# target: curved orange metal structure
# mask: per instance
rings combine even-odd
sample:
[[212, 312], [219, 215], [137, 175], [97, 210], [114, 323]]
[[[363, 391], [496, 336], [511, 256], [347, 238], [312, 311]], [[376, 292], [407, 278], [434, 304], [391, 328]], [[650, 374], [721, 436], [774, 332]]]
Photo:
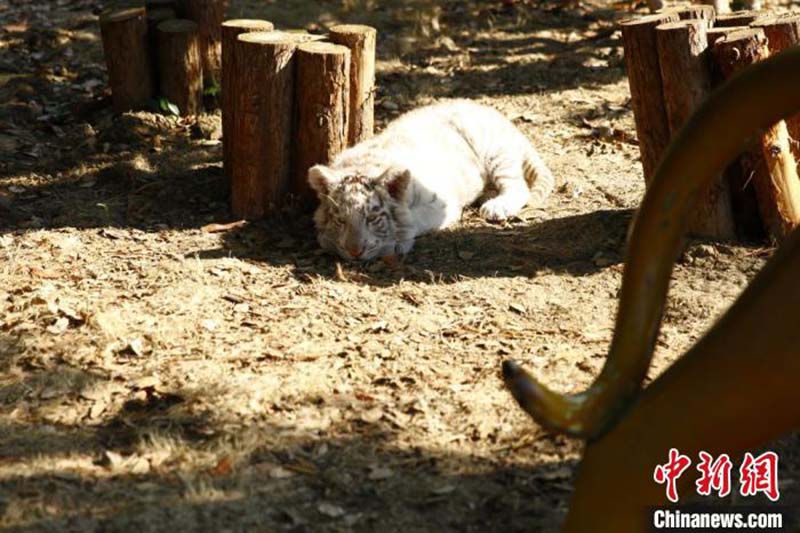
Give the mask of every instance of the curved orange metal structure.
[[[762, 447], [782, 434], [800, 427], [800, 326], [800, 230], [793, 233], [733, 305], [694, 347], [642, 392], [641, 383], [649, 367], [673, 266], [690, 216], [701, 193], [759, 130], [800, 109], [800, 48], [794, 48], [748, 68], [719, 88], [686, 124], [665, 154], [634, 222], [630, 236], [615, 331], [606, 363], [595, 383], [582, 394], [566, 396], [550, 391], [514, 362], [504, 363], [504, 381], [519, 403], [540, 425], [589, 440], [580, 468], [565, 531], [634, 532], [650, 530], [648, 507], [666, 504], [664, 488], [651, 480], [656, 463], [664, 461], [671, 446], [694, 458], [700, 450], [733, 456]], [[685, 475], [680, 482], [690, 486], [694, 475]]]

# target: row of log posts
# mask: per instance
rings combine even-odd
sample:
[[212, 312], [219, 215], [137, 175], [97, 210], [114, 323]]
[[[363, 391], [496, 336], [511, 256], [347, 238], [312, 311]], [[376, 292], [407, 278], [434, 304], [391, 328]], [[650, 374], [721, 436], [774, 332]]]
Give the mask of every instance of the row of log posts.
[[[648, 184], [669, 141], [714, 87], [739, 70], [787, 47], [800, 44], [800, 16], [767, 17], [755, 12], [741, 12], [715, 16], [708, 6], [690, 6], [640, 18], [622, 23], [622, 33], [631, 91], [631, 102], [638, 134], [645, 180]], [[785, 123], [781, 121], [763, 133], [753, 147], [708, 190], [703, 192], [701, 206], [690, 222], [690, 231], [697, 236], [726, 240], [752, 236], [762, 228], [773, 240], [781, 240], [800, 223], [800, 183], [797, 176], [797, 144], [792, 141], [793, 135], [800, 135], [800, 121], [794, 117]]]
[[332, 28], [329, 38], [332, 42], [323, 42], [324, 37], [300, 33], [269, 31], [250, 31], [265, 23], [256, 21], [230, 21], [223, 24], [222, 43], [223, 71], [223, 115], [224, 169], [230, 180], [232, 210], [236, 216], [250, 219], [263, 217], [285, 203], [290, 195], [303, 207], [312, 204], [316, 199], [307, 184], [307, 170], [315, 164], [327, 163], [345, 148], [373, 135], [375, 30], [371, 27], [350, 25]]
[[228, 0], [147, 0], [144, 7], [139, 6], [111, 7], [101, 13], [100, 24], [112, 95], [112, 104], [115, 111], [122, 112], [147, 106], [159, 94], [177, 106], [181, 114], [193, 114], [200, 111], [204, 78], [206, 86], [219, 85], [221, 62], [221, 25]]

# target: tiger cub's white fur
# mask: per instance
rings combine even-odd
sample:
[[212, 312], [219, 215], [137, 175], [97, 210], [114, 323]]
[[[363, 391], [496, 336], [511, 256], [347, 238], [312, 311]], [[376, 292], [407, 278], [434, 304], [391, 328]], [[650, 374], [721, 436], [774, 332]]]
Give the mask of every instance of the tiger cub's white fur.
[[489, 221], [499, 221], [518, 213], [533, 195], [537, 203], [543, 202], [554, 186], [553, 176], [529, 141], [512, 123], [496, 110], [464, 100], [456, 100], [419, 108], [396, 119], [380, 134], [344, 151], [327, 166], [317, 165], [309, 169], [309, 183], [319, 196], [320, 204], [314, 216], [320, 246], [349, 260], [363, 260], [409, 252], [417, 235], [449, 226], [459, 220], [463, 209], [479, 199], [485, 192], [496, 191], [497, 195], [483, 203], [479, 211]]

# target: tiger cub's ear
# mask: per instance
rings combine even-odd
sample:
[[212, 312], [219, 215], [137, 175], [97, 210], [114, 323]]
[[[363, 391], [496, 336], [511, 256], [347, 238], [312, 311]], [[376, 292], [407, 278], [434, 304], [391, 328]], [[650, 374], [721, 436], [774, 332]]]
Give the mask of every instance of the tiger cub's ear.
[[395, 169], [386, 170], [381, 176], [389, 193], [395, 200], [402, 201], [404, 198], [411, 180], [411, 172], [407, 169]]
[[308, 182], [312, 189], [317, 192], [318, 196], [321, 197], [328, 195], [335, 186], [339, 179], [336, 175], [330, 168], [323, 165], [315, 165], [308, 170]]

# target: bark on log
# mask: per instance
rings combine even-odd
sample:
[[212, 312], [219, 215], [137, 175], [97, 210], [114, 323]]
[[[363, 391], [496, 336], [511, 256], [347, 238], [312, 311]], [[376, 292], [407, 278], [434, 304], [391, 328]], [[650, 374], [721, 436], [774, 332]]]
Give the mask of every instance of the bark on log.
[[715, 22], [715, 27], [747, 26], [764, 14], [757, 11], [737, 11], [730, 13], [718, 15]]
[[[785, 123], [781, 121], [766, 129], [756, 143], [756, 147], [743, 158], [744, 173], [742, 179], [749, 180], [751, 175], [762, 221], [769, 236], [776, 241], [782, 241], [800, 222], [800, 187], [794, 158], [789, 147], [789, 138]], [[714, 56], [723, 74], [726, 78], [746, 67], [769, 56], [769, 51], [763, 30], [752, 29], [731, 33], [717, 42], [714, 48]]]
[[[767, 39], [770, 54], [774, 55], [787, 48], [800, 45], [800, 15], [785, 14], [785, 15], [761, 17], [750, 25], [754, 28], [759, 28], [763, 30]], [[800, 161], [800, 113], [785, 120], [791, 140], [791, 146], [793, 154], [796, 160]]]
[[220, 84], [221, 59], [221, 28], [229, 0], [181, 0], [180, 6], [181, 16], [194, 21], [199, 25], [200, 52], [205, 86], [214, 86]]
[[348, 145], [352, 146], [371, 137], [374, 132], [375, 66], [375, 54], [377, 34], [376, 30], [372, 27], [360, 25], [338, 25], [330, 29], [329, 39], [334, 43], [345, 46], [350, 49], [351, 54], [350, 75], [350, 99]]
[[190, 115], [197, 114], [200, 110], [202, 99], [202, 70], [199, 49], [199, 37], [197, 24], [190, 20], [182, 19], [174, 19], [161, 22], [158, 26], [159, 74], [161, 96], [177, 106], [181, 115]]
[[[662, 82], [664, 100], [671, 136], [675, 136], [686, 121], [711, 91], [711, 75], [706, 35], [706, 21], [696, 19], [659, 25], [656, 29], [657, 45]], [[736, 236], [735, 227], [731, 205], [731, 197], [728, 184], [720, 177], [717, 181], [710, 185], [690, 224], [690, 232], [696, 236], [724, 240], [733, 240]]]
[[274, 27], [272, 23], [264, 20], [250, 19], [236, 19], [223, 22], [221, 27], [222, 61], [221, 98], [223, 139], [223, 165], [224, 173], [230, 182], [231, 176], [231, 143], [233, 118], [236, 112], [235, 107], [236, 99], [234, 95], [235, 80], [239, 77], [236, 71], [236, 63], [234, 59], [234, 47], [239, 35], [244, 33], [272, 31]]
[[713, 48], [717, 41], [723, 37], [729, 34], [737, 31], [746, 30], [750, 27], [746, 26], [731, 26], [729, 27], [717, 27], [709, 28], [706, 33], [709, 49]]
[[627, 70], [631, 95], [631, 103], [634, 115], [645, 181], [648, 185], [670, 139], [669, 127], [663, 100], [662, 83], [656, 41], [655, 29], [658, 25], [669, 22], [678, 22], [679, 16], [675, 13], [661, 13], [623, 22], [621, 26]]
[[297, 52], [297, 81], [295, 87], [295, 100], [297, 104], [296, 122], [294, 128], [294, 143], [295, 149], [293, 167], [292, 191], [301, 206], [309, 207], [315, 204], [316, 196], [308, 184], [308, 169], [315, 164], [327, 164], [346, 147], [348, 142], [349, 88], [351, 51], [347, 47], [323, 42], [313, 42], [300, 45]]
[[231, 190], [232, 212], [239, 217], [249, 219], [260, 218], [274, 210], [284, 199], [290, 187], [290, 171], [292, 128], [294, 104], [295, 53], [301, 39], [281, 31], [246, 33], [239, 35], [233, 48], [236, 78], [231, 81], [235, 112], [229, 140], [231, 161]]
[[140, 7], [111, 10], [104, 12], [100, 18], [101, 33], [112, 95], [112, 107], [117, 112], [123, 112], [146, 105], [153, 97], [155, 88], [153, 82], [151, 57], [148, 44], [146, 10]]

